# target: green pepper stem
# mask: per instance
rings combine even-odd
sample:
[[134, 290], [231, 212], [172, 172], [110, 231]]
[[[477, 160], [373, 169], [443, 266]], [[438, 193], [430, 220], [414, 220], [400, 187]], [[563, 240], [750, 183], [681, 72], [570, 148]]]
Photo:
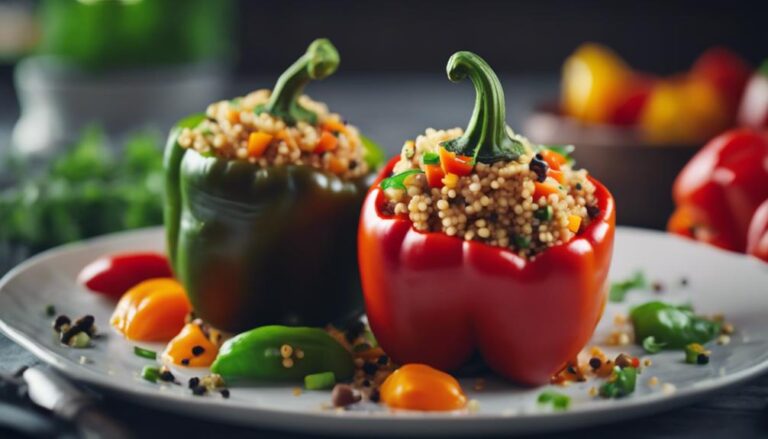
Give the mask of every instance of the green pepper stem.
[[502, 160], [516, 160], [525, 150], [521, 142], [511, 137], [507, 131], [504, 94], [498, 77], [487, 63], [480, 57], [472, 52], [461, 51], [452, 55], [446, 67], [448, 78], [453, 82], [460, 82], [468, 76], [472, 82], [476, 92], [475, 104], [472, 116], [464, 133], [461, 137], [447, 141], [442, 144], [446, 149], [461, 155], [473, 157], [476, 162], [491, 163]]
[[256, 114], [265, 112], [282, 119], [287, 125], [295, 125], [300, 120], [314, 125], [317, 121], [317, 114], [301, 106], [298, 101], [306, 85], [312, 80], [321, 80], [335, 72], [340, 62], [338, 53], [334, 45], [327, 39], [316, 39], [311, 43], [306, 52], [285, 71], [279, 78], [273, 89], [270, 99], [265, 105], [260, 106], [255, 109]]

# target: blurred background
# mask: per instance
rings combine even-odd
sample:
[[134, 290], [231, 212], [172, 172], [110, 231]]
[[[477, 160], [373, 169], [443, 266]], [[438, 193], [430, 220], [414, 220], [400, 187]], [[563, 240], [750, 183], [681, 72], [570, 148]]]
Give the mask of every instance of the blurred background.
[[[444, 128], [465, 125], [472, 110], [473, 90], [469, 84], [452, 84], [444, 77], [445, 62], [455, 50], [475, 50], [495, 68], [505, 86], [509, 125], [543, 143], [575, 143], [577, 161], [615, 190], [621, 223], [662, 229], [673, 207], [669, 193], [673, 178], [689, 157], [717, 131], [737, 124], [738, 103], [746, 81], [766, 56], [765, 16], [755, 2], [691, 1], [626, 2], [546, 0], [497, 1], [227, 0], [0, 0], [0, 260], [6, 265], [42, 248], [99, 234], [161, 223], [162, 174], [161, 151], [169, 126], [186, 114], [202, 110], [208, 103], [272, 85], [278, 74], [302, 53], [314, 37], [330, 37], [342, 55], [340, 71], [330, 79], [310, 86], [307, 92], [330, 105], [392, 154], [427, 127]], [[602, 83], [633, 92], [617, 116], [592, 109], [609, 107], [601, 101], [575, 102], [568, 96], [601, 96]], [[736, 85], [698, 87], [712, 70], [720, 83], [725, 71], [740, 79]], [[562, 70], [566, 60], [602, 73], [585, 82], [581, 69]], [[714, 46], [724, 48], [703, 62], [701, 56]]]

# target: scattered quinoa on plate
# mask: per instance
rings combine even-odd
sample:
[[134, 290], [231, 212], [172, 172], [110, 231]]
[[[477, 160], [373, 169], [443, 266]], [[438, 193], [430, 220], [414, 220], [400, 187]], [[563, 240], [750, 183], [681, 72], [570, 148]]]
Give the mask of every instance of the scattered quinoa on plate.
[[472, 157], [459, 155], [448, 150], [445, 143], [463, 136], [464, 132], [460, 127], [447, 130], [428, 129], [414, 140], [406, 141], [393, 171], [393, 176], [382, 183], [388, 199], [383, 211], [397, 215], [408, 215], [416, 230], [427, 232], [439, 232], [469, 240], [480, 241], [490, 245], [508, 248], [525, 257], [533, 256], [549, 247], [568, 242], [599, 213], [595, 196], [595, 185], [589, 180], [587, 170], [575, 170], [565, 148], [557, 148], [562, 152], [533, 144], [525, 138], [509, 131], [509, 136], [519, 142], [521, 154], [512, 160], [501, 160], [490, 163], [475, 161]]

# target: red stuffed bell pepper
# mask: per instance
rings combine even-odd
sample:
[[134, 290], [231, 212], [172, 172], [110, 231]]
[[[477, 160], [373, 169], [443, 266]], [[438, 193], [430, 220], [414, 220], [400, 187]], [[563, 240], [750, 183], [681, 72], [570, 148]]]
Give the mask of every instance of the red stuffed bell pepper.
[[709, 243], [721, 248], [742, 253], [746, 251], [748, 228], [759, 205], [768, 198], [768, 133], [745, 129], [728, 131], [712, 140], [694, 156], [677, 177], [673, 187], [673, 197], [677, 206], [668, 223], [668, 231]]
[[[601, 316], [605, 301], [604, 285], [612, 256], [615, 216], [613, 198], [604, 186], [581, 171], [573, 171], [564, 155], [532, 145], [506, 128], [503, 91], [494, 72], [481, 58], [468, 52], [458, 52], [448, 62], [448, 76], [454, 82], [469, 76], [476, 88], [477, 98], [473, 115], [467, 130], [429, 131], [414, 142], [406, 142], [401, 157], [392, 160], [371, 189], [364, 204], [359, 229], [359, 261], [368, 318], [375, 335], [384, 350], [398, 363], [425, 363], [447, 371], [459, 367], [478, 351], [493, 370], [507, 378], [528, 385], [544, 384], [585, 346]], [[445, 175], [440, 181], [429, 175], [437, 172]], [[572, 195], [576, 205], [561, 202]]]

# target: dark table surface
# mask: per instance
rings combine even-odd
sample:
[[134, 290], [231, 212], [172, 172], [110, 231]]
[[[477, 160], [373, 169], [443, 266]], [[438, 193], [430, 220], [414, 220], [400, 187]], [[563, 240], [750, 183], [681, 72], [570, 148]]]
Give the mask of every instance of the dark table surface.
[[[354, 122], [366, 133], [378, 140], [391, 152], [399, 148], [404, 138], [411, 137], [423, 131], [425, 127], [450, 127], [463, 125], [468, 117], [473, 97], [471, 88], [465, 84], [459, 86], [451, 84], [440, 75], [433, 76], [380, 78], [372, 89], [370, 78], [349, 78], [342, 87], [338, 85], [317, 86], [316, 98], [332, 102], [334, 110], [347, 115], [356, 115]], [[737, 438], [768, 437], [768, 374], [716, 393], [690, 406], [634, 420], [569, 432], [580, 437], [632, 438], [647, 437], [692, 438], [710, 437]], [[124, 400], [118, 395], [104, 394], [102, 404], [109, 414], [124, 422], [137, 437], [270, 437], [274, 436], [307, 437], [288, 433], [258, 430], [187, 417], [167, 411], [152, 409]], [[556, 96], [555, 79], [516, 78], [505, 83], [509, 120], [517, 126], [534, 102]], [[0, 333], [0, 373], [9, 373], [23, 365], [39, 364], [39, 360]], [[0, 88], [0, 154], [7, 147], [10, 128], [17, 112], [7, 91]], [[247, 85], [239, 84], [233, 88], [233, 94], [248, 89], [251, 83], [265, 84], [263, 81], [248, 81]], [[563, 434], [552, 434], [537, 437], [559, 437]], [[5, 437], [1, 429], [0, 436]]]

